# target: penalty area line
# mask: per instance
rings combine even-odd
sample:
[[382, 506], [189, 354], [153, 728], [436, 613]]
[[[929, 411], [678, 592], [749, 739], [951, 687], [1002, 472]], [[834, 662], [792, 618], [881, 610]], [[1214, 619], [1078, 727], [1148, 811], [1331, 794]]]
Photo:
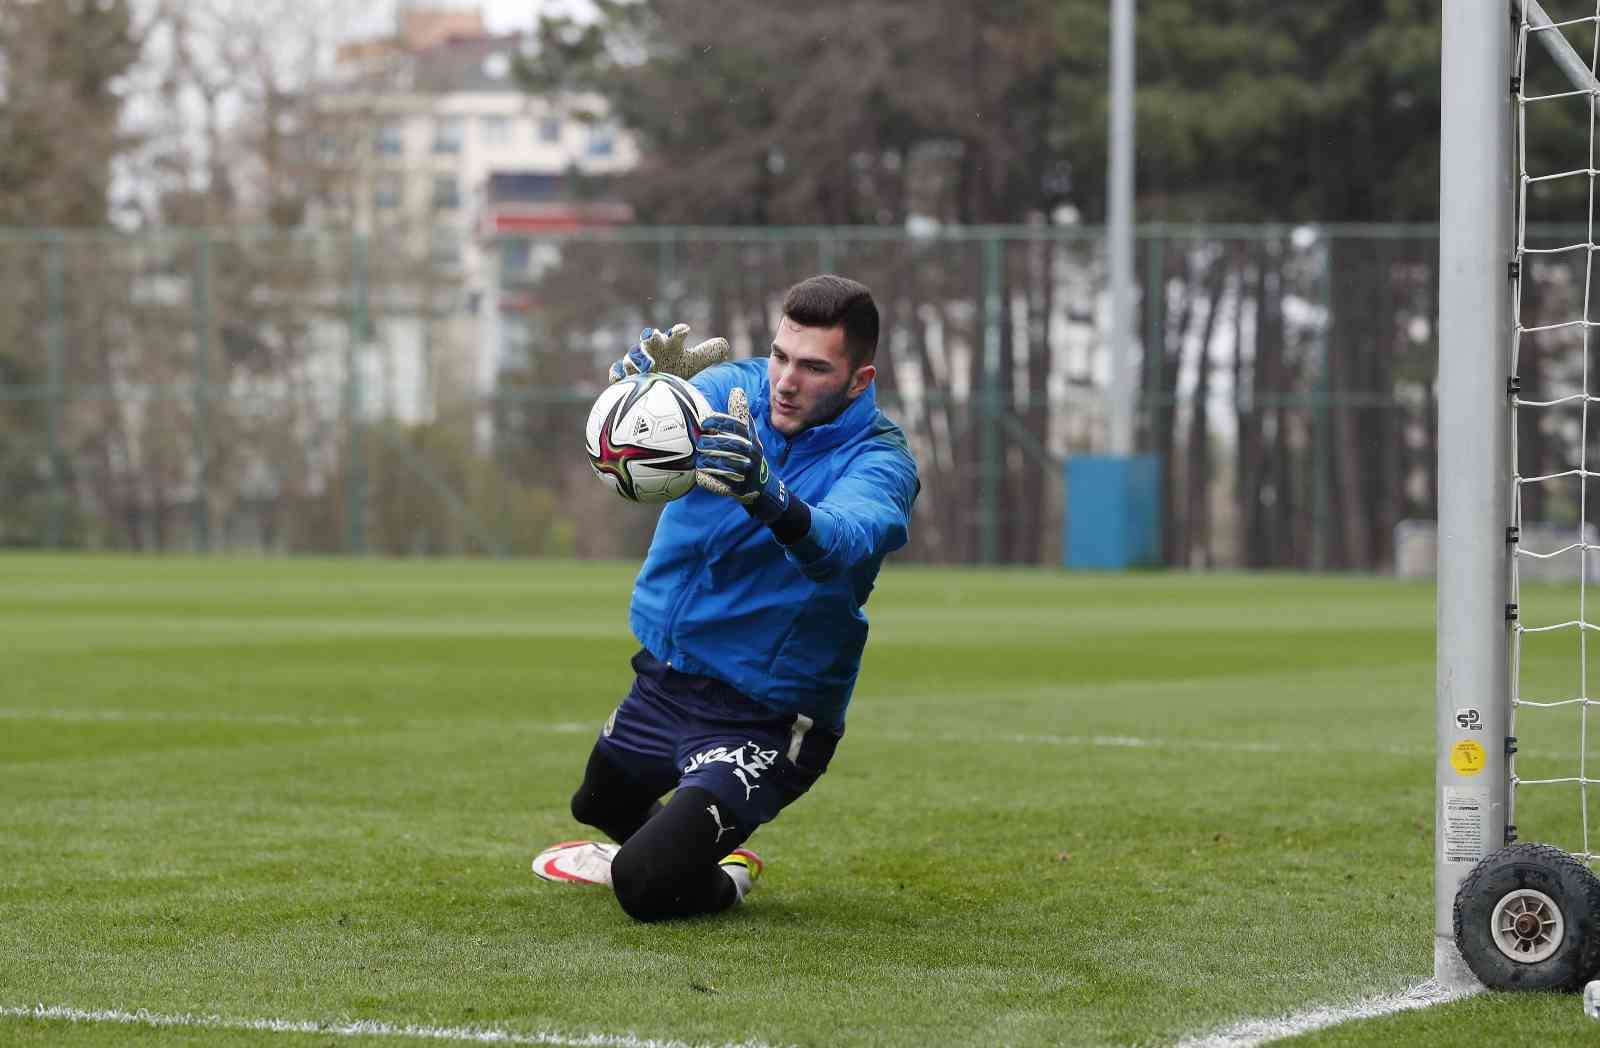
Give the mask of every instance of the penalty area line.
[[1480, 992], [1478, 988], [1451, 991], [1432, 980], [1427, 980], [1399, 993], [1368, 998], [1343, 1006], [1317, 1006], [1291, 1014], [1269, 1019], [1246, 1020], [1221, 1030], [1186, 1038], [1178, 1042], [1175, 1048], [1247, 1048], [1356, 1020], [1375, 1018], [1452, 1001]]
[[632, 1034], [579, 1033], [546, 1030], [523, 1032], [495, 1027], [457, 1027], [393, 1023], [374, 1020], [309, 1021], [305, 1020], [232, 1018], [215, 1015], [152, 1012], [148, 1010], [86, 1009], [56, 1005], [37, 1004], [32, 1006], [0, 1006], [0, 1019], [30, 1019], [92, 1024], [107, 1023], [139, 1026], [360, 1037], [393, 1037], [464, 1043], [546, 1046], [553, 1048], [775, 1048], [763, 1042], [729, 1042], [714, 1046], [709, 1043], [639, 1037]]

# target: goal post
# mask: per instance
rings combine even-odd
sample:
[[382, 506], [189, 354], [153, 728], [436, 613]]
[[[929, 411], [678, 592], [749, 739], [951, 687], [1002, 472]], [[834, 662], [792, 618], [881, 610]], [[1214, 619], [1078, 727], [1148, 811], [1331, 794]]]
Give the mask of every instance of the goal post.
[[1476, 983], [1453, 942], [1453, 904], [1458, 885], [1476, 862], [1504, 844], [1510, 800], [1506, 744], [1509, 719], [1508, 612], [1510, 585], [1511, 463], [1508, 383], [1512, 325], [1510, 274], [1513, 224], [1512, 52], [1514, 41], [1511, 0], [1445, 0], [1442, 10], [1439, 353], [1438, 392], [1438, 548], [1436, 601], [1435, 980], [1450, 989]]
[[[1598, 550], [1586, 518], [1592, 470], [1589, 458], [1591, 405], [1599, 403], [1590, 380], [1596, 309], [1589, 304], [1596, 277], [1597, 126], [1600, 12], [1553, 22], [1537, 0], [1445, 0], [1442, 16], [1435, 801], [1435, 981], [1449, 991], [1484, 983], [1495, 988], [1572, 989], [1600, 973], [1600, 881], [1584, 863], [1595, 859], [1589, 827], [1587, 740], [1590, 718], [1588, 631], [1600, 629], [1585, 613], [1589, 553]], [[1516, 844], [1519, 791], [1549, 785], [1575, 787], [1582, 846], [1571, 854], [1547, 845]], [[1516, 735], [1560, 711], [1576, 712], [1578, 749], [1575, 773], [1523, 774]], [[1587, 162], [1580, 166], [1563, 159], [1555, 170], [1530, 171], [1529, 127], [1558, 128], [1539, 108], [1573, 103], [1587, 111]], [[1560, 559], [1577, 564], [1577, 615], [1526, 619], [1520, 567]], [[1576, 639], [1578, 662], [1576, 692], [1524, 694], [1525, 647], [1530, 637]], [[1520, 411], [1565, 411], [1578, 417], [1539, 416], [1567, 434], [1565, 451], [1576, 459], [1550, 472], [1522, 475], [1517, 446]], [[1524, 495], [1563, 482], [1578, 489], [1572, 540], [1551, 551], [1530, 537], [1552, 526], [1523, 520]], [[1586, 182], [1587, 228], [1579, 240], [1566, 223], [1529, 222], [1529, 201], [1569, 208], [1554, 191]], [[1547, 368], [1529, 370], [1529, 390], [1518, 373], [1523, 358], [1558, 349], [1579, 361], [1575, 373], [1555, 380]], [[1567, 296], [1524, 294], [1535, 284], [1570, 288]], [[1585, 60], [1566, 37], [1570, 30], [1591, 42]], [[1552, 832], [1551, 826], [1531, 826], [1532, 837]], [[1550, 674], [1526, 678], [1549, 688]], [[1545, 147], [1576, 137], [1565, 131]]]

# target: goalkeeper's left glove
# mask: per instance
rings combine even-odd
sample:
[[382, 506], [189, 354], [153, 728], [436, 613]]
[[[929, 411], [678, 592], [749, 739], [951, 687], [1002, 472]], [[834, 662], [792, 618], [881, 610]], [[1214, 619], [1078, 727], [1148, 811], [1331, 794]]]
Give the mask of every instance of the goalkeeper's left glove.
[[629, 375], [652, 371], [673, 375], [687, 380], [706, 368], [729, 359], [730, 348], [726, 338], [713, 338], [687, 349], [684, 345], [691, 328], [686, 324], [678, 323], [665, 333], [653, 328], [644, 329], [637, 344], [622, 358], [613, 363], [609, 370], [610, 381], [617, 382]]
[[701, 433], [696, 446], [696, 483], [708, 491], [736, 499], [757, 519], [770, 525], [777, 521], [791, 505], [791, 496], [783, 482], [770, 468], [750, 415], [747, 398], [743, 389], [735, 387], [728, 397], [729, 412], [708, 414], [701, 422]]

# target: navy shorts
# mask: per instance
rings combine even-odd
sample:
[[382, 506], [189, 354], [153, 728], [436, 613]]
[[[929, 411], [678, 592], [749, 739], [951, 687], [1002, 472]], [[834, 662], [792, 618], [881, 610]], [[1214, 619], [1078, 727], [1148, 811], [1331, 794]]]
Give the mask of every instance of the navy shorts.
[[747, 834], [776, 817], [779, 811], [805, 793], [824, 772], [843, 733], [815, 725], [809, 717], [768, 708], [715, 678], [682, 673], [665, 665], [644, 649], [631, 659], [636, 676], [632, 689], [604, 725], [596, 745], [631, 777], [659, 795], [680, 787], [697, 787], [711, 792]]

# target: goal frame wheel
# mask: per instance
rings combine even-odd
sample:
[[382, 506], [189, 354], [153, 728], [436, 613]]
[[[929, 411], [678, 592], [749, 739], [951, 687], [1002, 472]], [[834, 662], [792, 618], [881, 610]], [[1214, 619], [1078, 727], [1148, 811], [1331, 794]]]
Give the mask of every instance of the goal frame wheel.
[[1579, 990], [1600, 968], [1600, 880], [1587, 866], [1560, 849], [1544, 844], [1519, 843], [1501, 849], [1480, 860], [1459, 885], [1453, 908], [1454, 938], [1464, 960], [1483, 985], [1496, 990]]

